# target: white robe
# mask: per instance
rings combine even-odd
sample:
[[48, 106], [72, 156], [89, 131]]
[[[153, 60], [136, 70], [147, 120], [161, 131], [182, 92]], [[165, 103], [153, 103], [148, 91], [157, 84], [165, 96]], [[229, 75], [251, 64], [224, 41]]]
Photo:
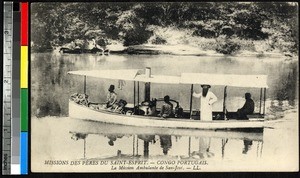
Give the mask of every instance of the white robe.
[[212, 104], [216, 102], [217, 101], [217, 97], [211, 92], [209, 90], [205, 98], [204, 96], [203, 98], [202, 93], [198, 94], [197, 95], [194, 91], [193, 96], [199, 98], [200, 98], [200, 120], [203, 121], [212, 121]]

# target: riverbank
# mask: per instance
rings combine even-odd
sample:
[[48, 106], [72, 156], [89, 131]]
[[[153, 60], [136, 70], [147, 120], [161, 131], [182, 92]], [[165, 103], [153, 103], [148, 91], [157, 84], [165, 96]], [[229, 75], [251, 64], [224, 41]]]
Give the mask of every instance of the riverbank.
[[[278, 49], [270, 49], [265, 41], [256, 41], [256, 42], [244, 40], [236, 40], [232, 42], [225, 42], [219, 41], [219, 42], [215, 39], [209, 39], [201, 38], [197, 40], [193, 39], [197, 42], [191, 42], [187, 44], [177, 43], [158, 44], [148, 43], [137, 45], [124, 46], [121, 42], [117, 41], [113, 41], [108, 45], [102, 48], [102, 52], [97, 52], [97, 54], [104, 54], [104, 49], [105, 49], [111, 54], [118, 54], [141, 55], [166, 55], [189, 56], [197, 56], [220, 57], [243, 57], [266, 58], [276, 58], [286, 60], [297, 60], [299, 55], [287, 52], [283, 52]], [[53, 49], [43, 49], [42, 51], [38, 50], [35, 46], [31, 46], [31, 53], [50, 52], [61, 53], [62, 46], [58, 46]], [[78, 49], [68, 49], [68, 52], [62, 52], [68, 54], [70, 53], [73, 54], [90, 53], [88, 52], [83, 52], [87, 49], [82, 49], [78, 51]]]
[[277, 120], [282, 118], [287, 115], [291, 113], [298, 113], [298, 99], [295, 99], [292, 103], [292, 101], [285, 100], [281, 101], [277, 100], [273, 100], [267, 99], [266, 102], [266, 113], [265, 120], [268, 121], [273, 120]]
[[201, 49], [198, 47], [186, 45], [154, 45], [148, 44], [146, 45], [135, 45], [127, 47], [125, 47], [121, 45], [116, 46], [112, 45], [110, 45], [106, 48], [110, 49], [110, 53], [113, 54], [119, 54], [142, 55], [166, 55], [189, 56], [200, 56], [221, 57], [228, 56], [241, 57], [245, 57], [266, 58], [281, 58], [285, 60], [297, 60], [298, 57], [290, 54], [284, 53], [278, 51], [264, 52], [258, 52], [246, 50], [241, 50], [238, 52], [234, 54], [230, 55], [219, 53], [214, 50], [205, 50]]

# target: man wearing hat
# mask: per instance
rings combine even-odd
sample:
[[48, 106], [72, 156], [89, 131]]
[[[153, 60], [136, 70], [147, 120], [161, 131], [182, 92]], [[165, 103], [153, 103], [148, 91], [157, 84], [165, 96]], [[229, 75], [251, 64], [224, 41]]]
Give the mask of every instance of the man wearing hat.
[[251, 98], [251, 94], [249, 93], [245, 93], [245, 97], [246, 101], [243, 107], [237, 110], [238, 118], [239, 119], [244, 120], [248, 119], [247, 116], [249, 114], [253, 114], [254, 110], [254, 102]]
[[217, 101], [217, 97], [211, 92], [209, 91], [210, 85], [201, 85], [202, 89], [202, 92], [198, 94], [194, 92], [193, 95], [195, 97], [200, 98], [200, 120], [203, 121], [212, 121], [212, 104], [216, 102]]
[[115, 87], [114, 85], [110, 85], [109, 90], [108, 88], [109, 93], [107, 94], [106, 103], [106, 107], [108, 108], [112, 106], [117, 100], [117, 95], [114, 91]]

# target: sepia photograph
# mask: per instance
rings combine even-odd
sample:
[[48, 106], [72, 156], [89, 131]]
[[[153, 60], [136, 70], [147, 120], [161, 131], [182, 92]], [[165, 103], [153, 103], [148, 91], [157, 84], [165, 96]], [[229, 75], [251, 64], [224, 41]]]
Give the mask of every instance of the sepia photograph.
[[30, 7], [30, 107], [30, 139], [31, 173], [73, 172], [105, 172], [110, 173], [135, 172], [299, 172], [299, 110], [298, 106], [299, 94], [299, 22], [299, 9], [298, 2], [108, 2], [31, 2]]

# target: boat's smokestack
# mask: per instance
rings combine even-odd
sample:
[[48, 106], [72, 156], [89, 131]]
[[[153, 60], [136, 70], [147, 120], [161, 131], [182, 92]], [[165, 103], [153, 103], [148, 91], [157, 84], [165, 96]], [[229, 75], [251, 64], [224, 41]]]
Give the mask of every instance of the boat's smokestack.
[[145, 76], [149, 78], [151, 77], [151, 68], [150, 67], [146, 67], [145, 72]]

